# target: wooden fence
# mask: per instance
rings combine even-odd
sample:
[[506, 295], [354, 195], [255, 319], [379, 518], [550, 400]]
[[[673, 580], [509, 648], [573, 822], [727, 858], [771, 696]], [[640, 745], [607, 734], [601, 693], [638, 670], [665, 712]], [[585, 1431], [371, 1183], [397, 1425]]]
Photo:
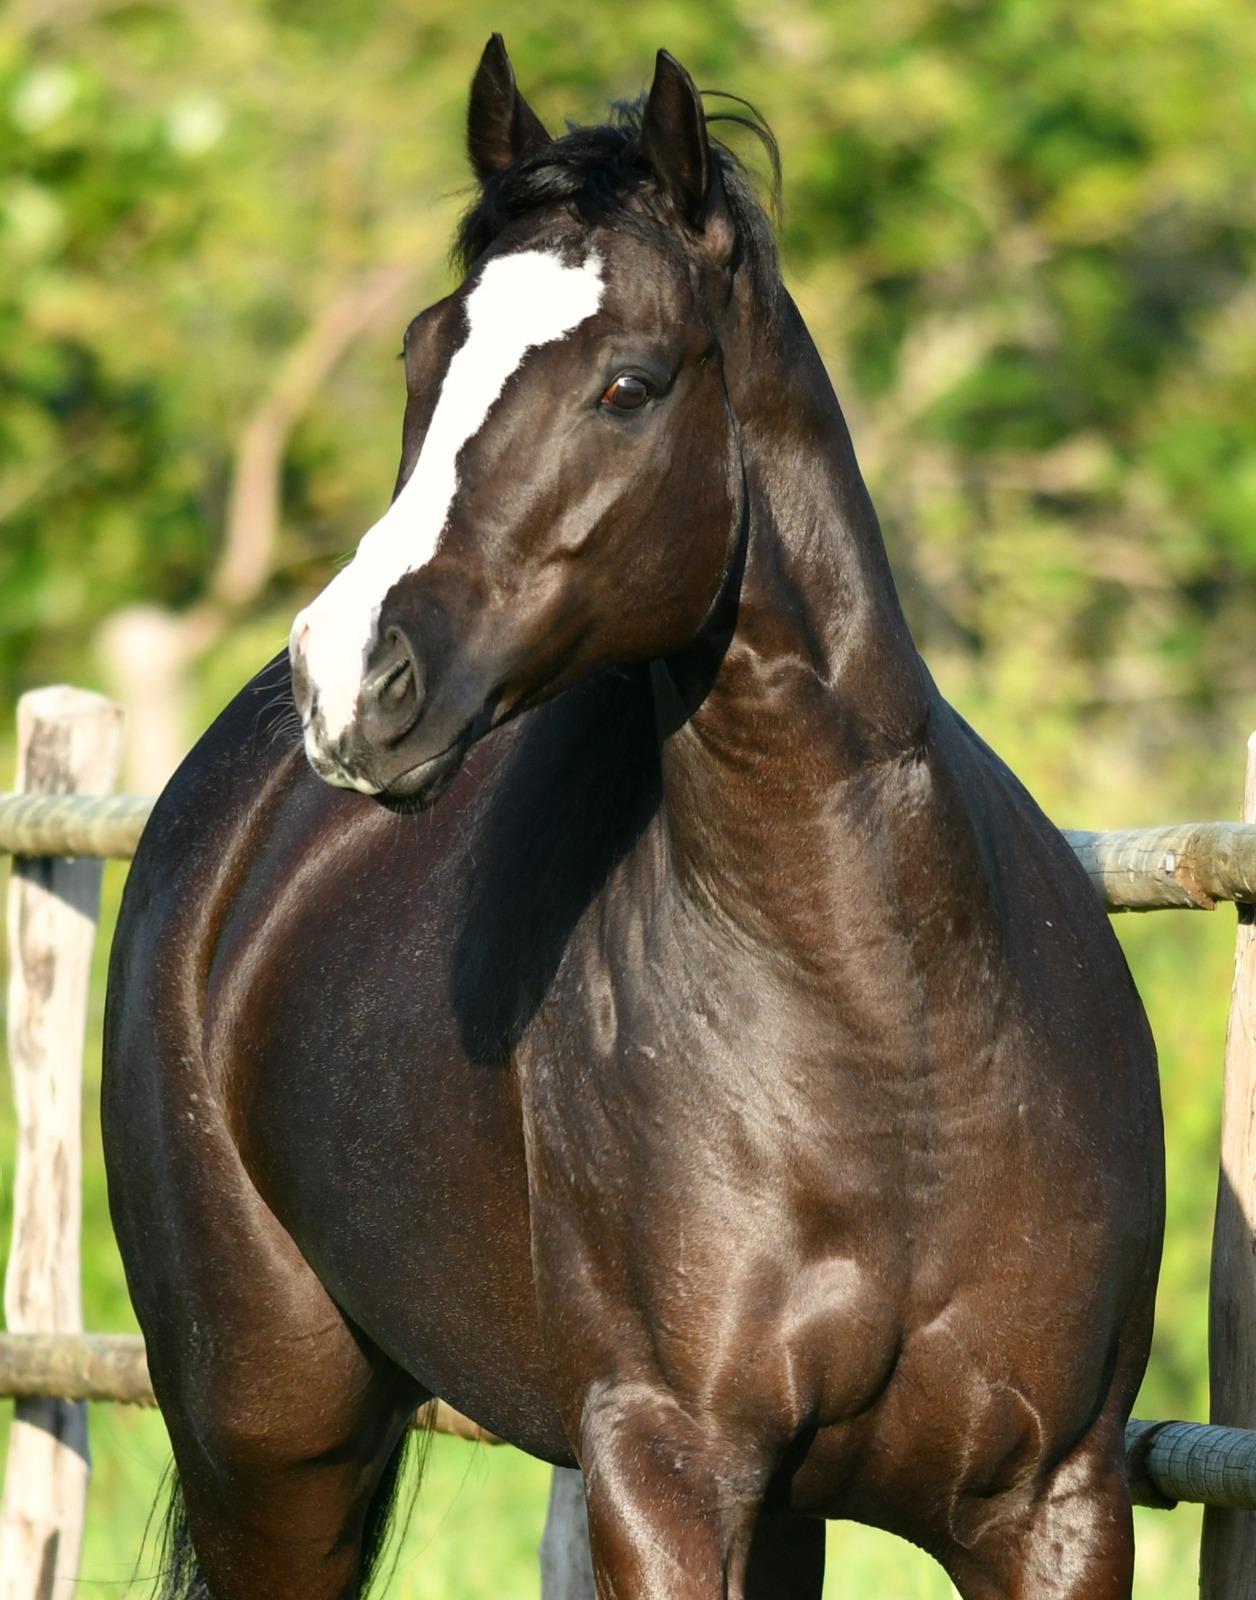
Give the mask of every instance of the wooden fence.
[[[78, 1571], [88, 1473], [86, 1400], [154, 1404], [141, 1339], [83, 1333], [80, 1284], [82, 1052], [103, 858], [131, 858], [152, 803], [145, 798], [110, 795], [121, 757], [122, 713], [114, 704], [87, 692], [58, 686], [29, 693], [18, 705], [18, 792], [0, 795], [0, 853], [14, 856], [8, 903], [9, 956], [8, 1050], [19, 1123], [12, 1241], [5, 1287], [6, 1334], [0, 1335], [0, 1396], [14, 1398], [15, 1412], [0, 1515], [0, 1600], [51, 1600], [54, 1585]], [[1135, 1503], [1167, 1508], [1182, 1500], [1205, 1505], [1200, 1589], [1203, 1600], [1256, 1600], [1256, 739], [1249, 740], [1244, 820], [1117, 832], [1065, 834], [1108, 910], [1213, 909], [1221, 901], [1238, 903], [1238, 943], [1225, 1060], [1221, 1152], [1210, 1300], [1211, 1423], [1131, 1421], [1125, 1442]], [[570, 1553], [583, 1525], [575, 1474], [557, 1477], [542, 1555], [546, 1599], [590, 1592]], [[474, 1424], [441, 1404], [429, 1417], [438, 1430], [494, 1442]]]

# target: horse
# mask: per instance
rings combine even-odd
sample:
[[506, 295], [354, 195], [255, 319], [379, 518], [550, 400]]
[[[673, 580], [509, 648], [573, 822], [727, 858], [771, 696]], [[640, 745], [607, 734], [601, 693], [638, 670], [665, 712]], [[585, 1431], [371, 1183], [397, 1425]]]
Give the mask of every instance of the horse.
[[660, 51], [648, 93], [601, 124], [549, 136], [494, 35], [470, 88], [467, 143], [478, 187], [458, 235], [461, 284], [408, 326], [402, 458], [392, 501], [346, 565], [295, 619], [289, 643], [204, 734], [157, 804], [131, 869], [111, 959], [103, 1107], [111, 1211], [178, 1472], [167, 1600], [338, 1600], [364, 1592], [396, 1492], [400, 1454], [415, 1407], [437, 1395], [534, 1457], [582, 1470], [600, 1600], [817, 1600], [825, 1519], [855, 1518], [931, 1551], [967, 1600], [1129, 1600], [1134, 1555], [1122, 1432], [1147, 1358], [1163, 1222], [1162, 1134], [1154, 1045], [1124, 958], [1082, 869], [1022, 785], [941, 696], [912, 642], [846, 426], [817, 351], [783, 283], [766, 212], [683, 66]]

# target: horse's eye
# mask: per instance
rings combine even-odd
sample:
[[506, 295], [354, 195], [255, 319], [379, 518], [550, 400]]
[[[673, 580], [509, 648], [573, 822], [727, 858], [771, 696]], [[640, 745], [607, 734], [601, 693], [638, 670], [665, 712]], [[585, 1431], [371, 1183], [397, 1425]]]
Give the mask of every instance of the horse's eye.
[[601, 403], [619, 410], [634, 410], [642, 406], [649, 397], [649, 389], [644, 380], [632, 373], [622, 373], [616, 377], [601, 398]]

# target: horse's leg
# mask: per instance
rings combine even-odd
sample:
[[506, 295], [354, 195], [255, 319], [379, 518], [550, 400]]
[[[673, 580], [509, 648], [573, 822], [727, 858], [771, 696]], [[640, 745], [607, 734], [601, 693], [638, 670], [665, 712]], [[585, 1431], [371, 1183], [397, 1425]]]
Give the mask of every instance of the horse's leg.
[[762, 1516], [762, 1500], [772, 1468], [741, 1440], [729, 1440], [694, 1421], [668, 1392], [651, 1384], [599, 1385], [585, 1397], [580, 1432], [592, 1556], [599, 1600], [771, 1600], [788, 1595], [811, 1600], [819, 1588], [792, 1587], [772, 1571], [775, 1562], [784, 1562], [806, 1582], [819, 1579], [823, 1558], [812, 1531], [802, 1532], [793, 1518]]
[[[821, 1600], [825, 1557], [825, 1523], [780, 1512], [761, 1513], [752, 1536], [745, 1581], [747, 1600]], [[580, 1472], [555, 1468], [547, 1521], [541, 1548], [542, 1600], [591, 1600], [596, 1592], [589, 1551], [587, 1515]]]
[[210, 1595], [215, 1600], [347, 1600], [358, 1593], [393, 1492], [396, 1461], [418, 1392], [412, 1382], [359, 1339], [294, 1251], [277, 1275], [275, 1258], [236, 1263], [250, 1289], [213, 1308], [208, 1326], [203, 1304], [195, 1326], [148, 1332], [158, 1392], [172, 1441], [190, 1544], [185, 1543], [164, 1600]]
[[113, 1150], [111, 1205], [133, 1299], [146, 1340], [153, 1383], [170, 1433], [186, 1519], [172, 1521], [172, 1557], [161, 1600], [341, 1600], [357, 1594], [387, 1469], [419, 1395], [415, 1384], [367, 1343], [345, 1318], [250, 1180], [221, 1111], [195, 1078], [183, 1105], [158, 1120], [140, 1090], [127, 1099], [121, 1072], [115, 1074], [107, 1128]]
[[947, 1563], [965, 1600], [1131, 1600], [1134, 1558], [1132, 1513], [1121, 1445], [1116, 1439], [1091, 1436], [1057, 1469], [1044, 1490], [1028, 1508], [999, 1524], [970, 1551]]
[[173, 1572], [168, 1574], [162, 1600], [350, 1600], [360, 1592], [386, 1525], [415, 1391], [383, 1366], [373, 1368], [326, 1329], [286, 1352], [310, 1358], [307, 1382], [259, 1365], [245, 1381], [240, 1370], [193, 1368], [175, 1400], [168, 1393], [162, 1402], [174, 1449], [185, 1525], [172, 1527]]

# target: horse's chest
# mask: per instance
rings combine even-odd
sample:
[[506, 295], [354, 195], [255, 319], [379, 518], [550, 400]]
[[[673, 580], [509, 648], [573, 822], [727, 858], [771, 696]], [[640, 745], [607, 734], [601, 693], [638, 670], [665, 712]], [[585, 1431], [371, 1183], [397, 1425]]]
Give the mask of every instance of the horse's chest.
[[630, 1203], [635, 1227], [645, 1228], [653, 1215], [704, 1215], [722, 1227], [751, 1213], [790, 1205], [801, 1188], [814, 1199], [835, 1201], [855, 1187], [875, 1186], [877, 1133], [859, 1138], [838, 1163], [832, 1159], [868, 1121], [853, 1103], [860, 1097], [833, 1067], [833, 1041], [819, 1022], [786, 994], [660, 959], [643, 939], [608, 962], [601, 947], [574, 952], [518, 1054], [519, 1080], [532, 1179], [543, 1188], [552, 1182], [605, 1203]]
[[[804, 1015], [763, 994], [730, 997], [716, 985], [675, 984], [645, 963], [634, 972], [610, 971], [591, 960], [567, 970], [562, 1012], [542, 1012], [519, 1057], [519, 1076], [527, 1150], [535, 1272], [543, 1313], [558, 1319], [572, 1364], [581, 1371], [630, 1370], [661, 1355], [675, 1381], [688, 1393], [727, 1380], [772, 1413], [792, 1371], [814, 1406], [846, 1415], [859, 1409], [881, 1381], [896, 1340], [903, 1269], [900, 1250], [886, 1239], [885, 1151], [841, 1131], [840, 1091], [814, 1067]], [[840, 1393], [818, 1368], [799, 1377], [812, 1344], [847, 1350]], [[754, 1344], [776, 1352], [749, 1382], [739, 1354], [726, 1372], [727, 1354]], [[727, 1350], [711, 1346], [713, 1328], [727, 1333]]]
[[675, 948], [630, 924], [613, 938], [576, 940], [517, 1057], [530, 1186], [540, 1209], [573, 1202], [565, 1225], [603, 1254], [613, 1233], [632, 1255], [635, 1241], [694, 1239], [715, 1231], [753, 1251], [760, 1236], [777, 1246], [793, 1238], [804, 1255], [821, 1239], [824, 1250], [869, 1258], [897, 1254], [902, 1240], [964, 1229], [974, 1203], [973, 1171], [1003, 1162], [1023, 1175], [1025, 1123], [986, 1051], [966, 1043], [955, 1062], [941, 1060], [934, 1029], [910, 1000], [879, 1007], [873, 1026], [864, 1007], [720, 965], [675, 959]]

